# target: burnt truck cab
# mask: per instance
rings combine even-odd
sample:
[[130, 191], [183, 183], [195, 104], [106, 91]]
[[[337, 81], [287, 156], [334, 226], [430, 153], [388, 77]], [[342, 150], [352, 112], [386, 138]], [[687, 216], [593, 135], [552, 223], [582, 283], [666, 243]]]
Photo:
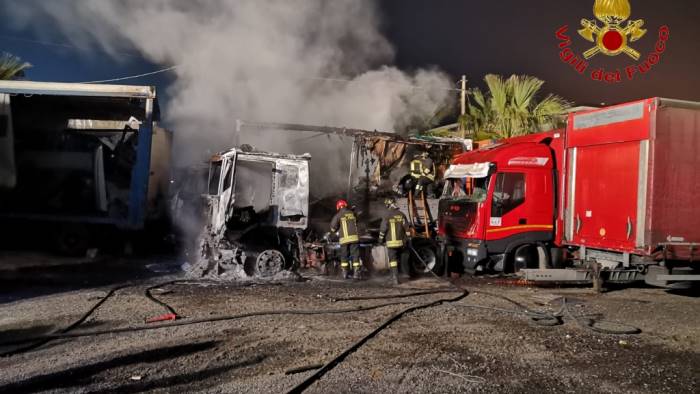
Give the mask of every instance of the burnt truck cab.
[[284, 270], [295, 268], [301, 258], [302, 232], [308, 225], [309, 203], [309, 167], [310, 155], [294, 155], [264, 152], [235, 148], [213, 156], [209, 162], [206, 190], [202, 195], [203, 217], [197, 242], [198, 251], [189, 271], [193, 276], [223, 278], [272, 277]]
[[280, 228], [305, 230], [308, 224], [309, 170], [310, 155], [292, 155], [264, 152], [246, 151], [236, 148], [213, 156], [210, 161], [208, 179], [208, 193], [203, 196], [206, 202], [208, 223], [207, 228], [211, 235], [223, 234], [233, 218], [244, 223], [256, 216], [260, 224]]
[[439, 237], [443, 261], [454, 267], [461, 265], [466, 272], [501, 271], [512, 272], [532, 261], [540, 261], [536, 255], [547, 253], [544, 245], [554, 240], [556, 181], [556, 165], [550, 143], [561, 136], [557, 132], [548, 132], [510, 140], [456, 156], [445, 175], [445, 185], [439, 205]]

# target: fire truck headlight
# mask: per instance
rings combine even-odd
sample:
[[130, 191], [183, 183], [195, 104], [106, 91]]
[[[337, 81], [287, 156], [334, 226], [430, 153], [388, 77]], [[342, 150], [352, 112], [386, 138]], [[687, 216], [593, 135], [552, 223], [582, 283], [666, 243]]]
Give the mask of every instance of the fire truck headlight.
[[476, 249], [471, 248], [467, 249], [467, 255], [473, 257], [474, 257], [478, 256], [479, 250], [477, 249]]

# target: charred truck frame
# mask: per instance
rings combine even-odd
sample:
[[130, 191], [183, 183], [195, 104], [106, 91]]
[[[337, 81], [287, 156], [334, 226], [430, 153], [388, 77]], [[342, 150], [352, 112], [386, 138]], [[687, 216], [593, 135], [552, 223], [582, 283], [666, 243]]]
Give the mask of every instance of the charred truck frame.
[[457, 156], [446, 175], [448, 181], [440, 206], [440, 232], [444, 258], [463, 264], [468, 271], [517, 271], [527, 280], [541, 282], [593, 283], [597, 288], [602, 282], [627, 283], [642, 280], [655, 286], [682, 287], [700, 279], [700, 217], [697, 204], [700, 180], [700, 103], [653, 98], [601, 109], [571, 114], [566, 129], [505, 140], [491, 146]]
[[308, 226], [309, 182], [309, 155], [289, 155], [254, 151], [235, 148], [213, 156], [210, 161], [207, 173], [207, 188], [202, 197], [204, 218], [203, 229], [198, 241], [198, 259], [190, 271], [194, 276], [222, 278], [273, 277], [283, 271], [297, 266], [303, 252], [302, 233]]

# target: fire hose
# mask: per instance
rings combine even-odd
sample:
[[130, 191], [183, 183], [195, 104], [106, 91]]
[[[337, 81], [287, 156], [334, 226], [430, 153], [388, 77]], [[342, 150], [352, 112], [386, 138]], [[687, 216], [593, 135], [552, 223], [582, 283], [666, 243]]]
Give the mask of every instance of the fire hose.
[[[394, 302], [365, 307], [323, 310], [274, 310], [173, 322], [169, 323], [77, 333], [69, 333], [85, 321], [110, 298], [119, 290], [136, 285], [126, 284], [110, 289], [107, 294], [90, 308], [86, 313], [73, 323], [58, 332], [4, 342], [0, 343], [0, 346], [10, 346], [28, 343], [31, 344], [0, 354], [1, 358], [33, 350], [55, 339], [72, 338], [143, 331], [239, 319], [260, 316], [337, 314], [358, 312], [405, 304], [407, 302]], [[570, 311], [566, 298], [562, 298], [562, 304], [558, 312], [552, 313], [533, 311], [516, 301], [504, 296], [481, 291], [477, 293], [505, 300], [517, 306], [519, 310], [514, 310], [476, 305], [458, 304], [459, 307], [490, 310], [498, 312], [525, 315], [538, 325], [545, 326], [562, 325], [564, 316], [573, 320], [581, 327], [599, 333], [616, 335], [635, 334], [642, 332], [639, 328], [620, 323], [591, 319], [584, 316], [574, 314]], [[401, 298], [458, 291], [462, 293], [456, 297], [439, 300], [407, 308], [391, 317], [370, 333], [359, 340], [290, 391], [294, 393], [303, 391], [381, 331], [411, 312], [461, 300], [467, 296], [468, 292], [455, 284], [440, 277], [429, 270], [435, 278], [452, 286], [455, 290], [441, 289], [402, 294], [373, 297], [353, 297], [332, 299], [336, 301], [347, 301]], [[168, 310], [168, 315], [173, 315], [173, 319], [178, 317], [177, 312], [169, 305], [152, 296], [151, 290], [175, 283], [192, 282], [187, 280], [174, 280], [148, 287], [145, 292], [147, 298]], [[622, 328], [617, 330], [602, 328], [600, 324], [614, 324]], [[425, 262], [409, 243], [409, 248], [424, 266]]]
[[[466, 308], [489, 310], [498, 312], [522, 315], [526, 316], [535, 324], [539, 326], [555, 326], [564, 324], [563, 317], [567, 317], [574, 321], [581, 327], [597, 333], [612, 335], [631, 335], [641, 333], [641, 329], [624, 323], [588, 318], [590, 316], [576, 315], [569, 310], [569, 304], [565, 296], [561, 298], [561, 304], [560, 309], [553, 313], [531, 310], [522, 304], [512, 299], [502, 295], [478, 290], [480, 291], [474, 291], [474, 295], [484, 295], [503, 300], [508, 302], [518, 307], [518, 310], [512, 310], [486, 306], [467, 304], [458, 304], [455, 306]], [[427, 264], [409, 242], [408, 247], [419, 261], [422, 264], [427, 268]], [[452, 282], [447, 281], [440, 277], [431, 270], [427, 270], [437, 279], [449, 283], [456, 287]], [[615, 326], [618, 328], [603, 328], [601, 325]]]
[[[130, 283], [112, 288], [107, 293], [107, 294], [96, 303], [83, 315], [77, 320], [68, 326], [53, 334], [56, 335], [65, 334], [77, 327], [85, 321], [101, 306], [112, 296], [118, 291], [131, 286]], [[0, 353], [0, 357], [7, 357], [33, 350], [42, 346], [54, 339], [46, 335], [44, 336], [40, 336], [26, 340], [18, 341], [16, 343], [12, 343], [11, 345], [27, 343], [28, 342], [35, 342], [28, 345], [6, 352]]]
[[234, 320], [251, 317], [289, 315], [309, 315], [332, 314], [339, 314], [359, 312], [372, 310], [399, 305], [405, 305], [407, 302], [393, 302], [369, 306], [363, 306], [351, 308], [337, 309], [307, 310], [274, 310], [254, 312], [232, 315], [196, 319], [182, 320], [164, 324], [149, 325], [112, 329], [98, 330], [76, 333], [63, 332], [41, 335], [3, 342], [0, 342], [0, 346], [9, 346], [32, 342], [57, 339], [74, 338], [95, 336], [111, 334], [118, 334], [161, 329], [215, 322]]

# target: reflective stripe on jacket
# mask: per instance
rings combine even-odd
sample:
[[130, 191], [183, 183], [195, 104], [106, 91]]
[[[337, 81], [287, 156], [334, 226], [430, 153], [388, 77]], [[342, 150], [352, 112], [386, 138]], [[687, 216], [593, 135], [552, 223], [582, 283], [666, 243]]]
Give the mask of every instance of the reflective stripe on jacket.
[[412, 177], [417, 178], [425, 177], [431, 180], [435, 180], [435, 170], [433, 161], [430, 159], [415, 159], [410, 164], [411, 168], [410, 172]]
[[331, 222], [331, 232], [340, 232], [340, 243], [341, 245], [359, 242], [359, 237], [356, 218], [354, 212], [348, 208], [343, 208], [335, 214]]
[[402, 248], [409, 233], [408, 221], [405, 215], [400, 210], [391, 208], [387, 213], [382, 220], [380, 231], [380, 237], [382, 240], [386, 239], [386, 246], [389, 248]]

